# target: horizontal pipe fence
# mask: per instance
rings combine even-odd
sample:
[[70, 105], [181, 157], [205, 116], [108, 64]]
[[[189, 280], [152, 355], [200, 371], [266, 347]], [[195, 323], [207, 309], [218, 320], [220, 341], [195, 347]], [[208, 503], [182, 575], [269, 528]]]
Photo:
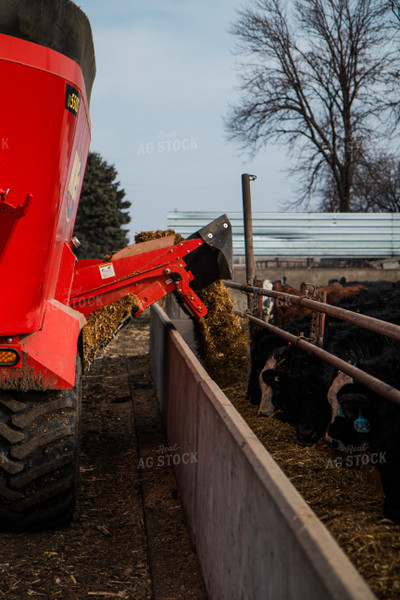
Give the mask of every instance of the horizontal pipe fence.
[[[305, 296], [298, 296], [277, 291], [264, 289], [224, 280], [226, 287], [239, 290], [247, 294], [263, 295], [277, 299], [283, 299], [292, 303], [309, 308], [314, 311], [320, 312], [368, 329], [391, 338], [400, 340], [400, 326], [337, 307], [331, 306], [317, 301]], [[280, 328], [244, 312], [249, 321], [294, 344], [306, 352], [311, 352], [323, 361], [339, 369], [363, 385], [392, 402], [400, 405], [400, 391], [334, 355], [311, 343]]]
[[353, 312], [349, 310], [319, 302], [307, 296], [298, 296], [278, 291], [264, 289], [250, 286], [229, 281], [223, 281], [228, 288], [236, 289], [248, 294], [257, 294], [287, 301], [292, 304], [297, 304], [315, 311], [323, 313], [365, 328], [394, 339], [400, 340], [400, 326], [371, 317]]

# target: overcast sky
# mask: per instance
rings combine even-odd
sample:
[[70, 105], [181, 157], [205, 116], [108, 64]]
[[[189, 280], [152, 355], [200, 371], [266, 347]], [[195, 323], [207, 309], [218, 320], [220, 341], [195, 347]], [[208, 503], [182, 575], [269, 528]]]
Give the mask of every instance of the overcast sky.
[[247, 172], [259, 176], [252, 185], [253, 211], [278, 211], [291, 192], [285, 171], [286, 157], [283, 149], [271, 146], [252, 159], [241, 154], [236, 146], [227, 142], [223, 124], [228, 105], [235, 98], [237, 82], [233, 52], [235, 39], [227, 30], [234, 19], [241, 0], [205, 0], [198, 2], [187, 0], [75, 0], [91, 21], [96, 52], [97, 74], [91, 99], [92, 141], [91, 150], [99, 153], [108, 162], [115, 165], [120, 183], [131, 203], [131, 240], [135, 232], [167, 227], [167, 212], [175, 210], [214, 210], [221, 213], [241, 210], [241, 174]]

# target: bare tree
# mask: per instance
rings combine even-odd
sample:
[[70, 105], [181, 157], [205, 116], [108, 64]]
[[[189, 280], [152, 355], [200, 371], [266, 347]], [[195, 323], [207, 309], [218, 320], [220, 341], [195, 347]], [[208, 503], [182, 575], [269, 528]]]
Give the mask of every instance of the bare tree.
[[364, 210], [367, 212], [400, 212], [400, 162], [398, 157], [385, 153], [381, 153], [370, 158], [367, 163], [361, 165], [360, 171], [357, 176], [354, 188], [355, 195], [360, 203], [360, 210]]
[[393, 13], [393, 14], [399, 24], [400, 22], [400, 0], [388, 0], [389, 5]]
[[344, 212], [352, 211], [352, 192], [355, 168], [376, 141], [377, 131], [383, 131], [383, 118], [388, 107], [396, 105], [398, 93], [393, 84], [393, 74], [400, 63], [393, 41], [395, 33], [389, 14], [391, 8], [387, 1], [371, 0], [293, 0], [286, 11], [281, 0], [253, 0], [252, 6], [239, 11], [239, 19], [230, 30], [238, 39], [238, 54], [248, 59], [241, 62], [241, 100], [231, 108], [225, 121], [229, 139], [242, 143], [243, 148], [256, 152], [269, 141], [281, 140], [288, 144], [288, 149], [297, 151], [296, 171], [302, 173], [305, 186], [299, 204], [324, 187], [328, 178], [336, 189], [331, 201], [336, 200], [335, 209]]
[[[386, 152], [375, 152], [364, 159], [358, 162], [355, 168], [352, 189], [352, 210], [363, 212], [400, 212], [400, 158]], [[319, 209], [325, 212], [336, 212], [338, 203], [337, 192], [331, 178], [327, 179], [322, 194], [322, 199]]]

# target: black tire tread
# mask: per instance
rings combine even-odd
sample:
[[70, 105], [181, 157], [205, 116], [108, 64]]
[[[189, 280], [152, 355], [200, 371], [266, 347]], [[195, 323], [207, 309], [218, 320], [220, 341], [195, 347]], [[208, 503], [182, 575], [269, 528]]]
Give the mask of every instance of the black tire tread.
[[64, 438], [72, 436], [74, 432], [74, 428], [72, 427], [60, 427], [53, 431], [49, 431], [41, 434], [36, 437], [32, 437], [29, 441], [14, 446], [10, 452], [10, 455], [14, 458], [23, 460], [34, 453], [36, 451], [58, 440], [62, 440]]
[[1, 486], [0, 484], [0, 498], [5, 498], [5, 499], [14, 501], [25, 497], [24, 496], [21, 492], [18, 492], [9, 488], [2, 484]]
[[59, 527], [69, 523], [73, 514], [79, 473], [80, 415], [81, 397], [80, 399], [81, 363], [77, 360], [76, 386], [71, 390], [63, 390], [43, 392], [24, 392], [0, 390], [0, 528], [4, 530], [23, 531]]
[[29, 411], [17, 415], [12, 418], [12, 424], [19, 428], [25, 428], [30, 426], [39, 420], [43, 420], [47, 416], [54, 412], [60, 411], [60, 410], [74, 407], [74, 403], [71, 398], [65, 397], [67, 398], [61, 398], [45, 404], [39, 404], [35, 406]]
[[0, 436], [4, 438], [8, 441], [12, 443], [15, 443], [20, 442], [25, 439], [25, 436], [23, 432], [19, 431], [16, 430], [8, 426], [4, 423], [0, 422]]
[[27, 471], [20, 472], [10, 478], [10, 483], [13, 489], [17, 490], [22, 489], [36, 479], [48, 475], [54, 471], [55, 467], [59, 469], [73, 462], [74, 458], [74, 450], [70, 450], [61, 455], [58, 451], [56, 455], [50, 458], [46, 462], [35, 465]]
[[24, 467], [23, 463], [14, 461], [9, 458], [3, 451], [0, 455], [0, 471], [2, 470], [10, 475], [14, 475], [21, 472]]
[[74, 476], [72, 472], [71, 475], [47, 486], [45, 489], [41, 489], [34, 494], [23, 499], [20, 499], [13, 505], [17, 506], [19, 511], [28, 509], [33, 507], [58, 496], [64, 492], [68, 493], [70, 490], [73, 483]]
[[7, 408], [15, 413], [16, 413], [25, 409], [25, 404], [22, 402], [18, 401], [7, 393], [6, 391], [2, 391], [0, 397], [0, 403], [7, 407]]

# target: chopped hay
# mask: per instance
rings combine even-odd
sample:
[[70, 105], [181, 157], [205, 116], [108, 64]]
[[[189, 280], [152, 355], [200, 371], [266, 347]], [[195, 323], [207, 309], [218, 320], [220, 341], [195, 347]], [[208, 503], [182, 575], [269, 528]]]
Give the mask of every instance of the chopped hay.
[[138, 300], [135, 295], [129, 294], [119, 300], [92, 313], [87, 318], [87, 324], [83, 330], [83, 342], [84, 364], [88, 364], [98, 348], [107, 344], [114, 336], [122, 322], [131, 315], [132, 308], [138, 304]]
[[136, 244], [151, 240], [174, 235], [175, 237], [175, 244], [177, 244], [184, 240], [184, 239], [180, 234], [176, 234], [174, 230], [170, 229], [165, 230], [157, 230], [140, 232], [135, 235], [135, 242]]
[[114, 250], [103, 257], [103, 263], [106, 263], [111, 261], [113, 257], [119, 250]]
[[[197, 340], [198, 352], [211, 376], [216, 380], [219, 385], [223, 385], [229, 382], [237, 381], [240, 372], [239, 379], [247, 376], [247, 350], [248, 344], [246, 324], [243, 319], [243, 326], [240, 318], [234, 314], [234, 307], [230, 294], [222, 281], [217, 281], [200, 291], [196, 292], [207, 308], [208, 314], [199, 321], [195, 320], [195, 332]], [[143, 232], [135, 236], [135, 242], [138, 243], [171, 235], [175, 235], [175, 244], [179, 243], [185, 239], [170, 228], [166, 231], [158, 230]]]
[[[124, 320], [130, 316], [133, 306], [138, 305], [138, 300], [136, 296], [129, 294], [110, 305], [104, 307], [88, 316], [87, 323], [83, 331], [83, 343], [84, 365], [89, 365], [94, 355], [98, 349], [108, 344], [116, 334]], [[175, 244], [180, 243], [184, 238], [171, 229], [163, 231], [159, 230], [143, 232], [136, 234], [135, 239], [135, 243], [139, 243], [168, 236], [175, 235]], [[109, 252], [103, 259], [104, 262], [109, 262], [117, 251]]]
[[234, 314], [234, 307], [230, 294], [222, 281], [217, 281], [197, 293], [207, 308], [208, 314], [195, 324], [198, 352], [212, 378], [221, 386], [246, 378], [247, 374], [247, 360], [248, 337], [245, 321]]
[[223, 388], [224, 392], [266, 448], [283, 471], [330, 532], [380, 600], [392, 600], [400, 598], [400, 525], [396, 525], [384, 517], [382, 508], [383, 496], [377, 472], [369, 465], [358, 468], [348, 468], [344, 466], [348, 454], [334, 452], [321, 441], [313, 446], [306, 446], [297, 441], [294, 427], [280, 420], [278, 413], [268, 418], [258, 417], [257, 412], [258, 408], [245, 399], [247, 385], [243, 383]]

